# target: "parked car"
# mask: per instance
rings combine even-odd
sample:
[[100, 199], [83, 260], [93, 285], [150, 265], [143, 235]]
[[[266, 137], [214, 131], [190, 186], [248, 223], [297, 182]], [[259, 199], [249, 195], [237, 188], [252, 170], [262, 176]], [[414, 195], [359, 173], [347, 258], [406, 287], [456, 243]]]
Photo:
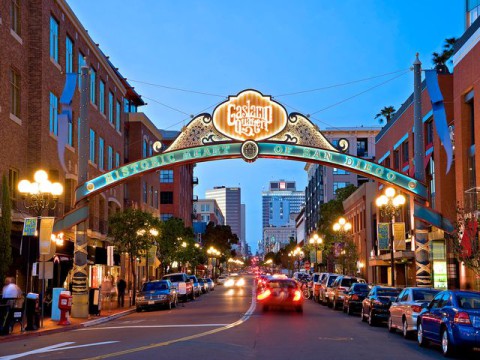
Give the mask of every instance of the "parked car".
[[223, 285], [227, 279], [228, 277], [228, 275], [220, 275], [217, 279], [217, 284], [219, 285]]
[[[313, 298], [315, 302], [319, 302], [320, 296], [320, 289], [322, 280], [329, 274], [324, 272], [322, 273], [314, 273], [313, 276], [312, 286]], [[316, 278], [315, 275], [318, 274], [318, 275]]]
[[331, 287], [336, 279], [339, 275], [339, 274], [328, 273], [324, 279], [321, 283], [319, 295], [320, 302], [322, 305], [326, 305], [330, 306], [329, 301], [329, 292], [331, 291]]
[[199, 286], [200, 284], [201, 291], [203, 294], [207, 293], [209, 291], [209, 287], [208, 284], [205, 279], [201, 278], [198, 278]]
[[329, 301], [332, 305], [334, 310], [343, 307], [344, 298], [346, 293], [349, 291], [351, 286], [355, 283], [365, 283], [365, 280], [361, 278], [351, 276], [341, 275], [336, 278], [332, 285], [332, 289], [330, 292], [330, 297]]
[[480, 292], [468, 291], [452, 291], [448, 290], [438, 293], [428, 305], [424, 305], [425, 309], [419, 314], [417, 322], [417, 340], [420, 346], [426, 346], [430, 340], [441, 345], [442, 353], [446, 356], [450, 356], [456, 354], [460, 350], [469, 348], [480, 347]]
[[257, 295], [257, 300], [262, 306], [264, 313], [273, 307], [290, 308], [294, 309], [298, 312], [303, 312], [303, 303], [304, 299], [298, 283], [292, 279], [272, 279], [265, 283], [265, 285]]
[[153, 281], [150, 281], [143, 284], [142, 288], [136, 297], [136, 311], [139, 312], [143, 309], [147, 309], [153, 307], [164, 306], [169, 309], [172, 309], [172, 307], [177, 307], [178, 301], [178, 296], [177, 291], [170, 281], [166, 280], [157, 280]]
[[185, 301], [189, 298], [193, 300], [195, 299], [195, 293], [193, 289], [193, 284], [185, 273], [173, 273], [162, 276], [162, 280], [169, 280], [176, 288], [178, 293], [178, 297]]
[[210, 278], [206, 278], [204, 279], [208, 286], [209, 290], [209, 291], [213, 291], [215, 289], [215, 285], [214, 281]]
[[188, 277], [192, 282], [193, 280], [193, 288], [195, 296], [198, 297], [202, 294], [201, 286], [196, 276], [194, 275], [189, 275]]
[[361, 321], [368, 321], [370, 326], [374, 326], [379, 320], [386, 321], [388, 317], [389, 309], [391, 304], [397, 297], [402, 290], [397, 288], [391, 287], [381, 286], [377, 285], [372, 288], [369, 293], [367, 297], [363, 300], [362, 304], [361, 313]]
[[350, 315], [351, 315], [355, 312], [360, 312], [361, 310], [363, 300], [366, 298], [370, 290], [370, 286], [365, 283], [353, 283], [350, 289], [345, 295], [343, 303], [343, 311]]
[[422, 306], [429, 303], [439, 291], [439, 290], [428, 288], [406, 287], [393, 302], [389, 310], [388, 326], [389, 332], [394, 332], [398, 329], [402, 330], [402, 334], [407, 339], [411, 333], [417, 331], [417, 319], [418, 315], [422, 310]]

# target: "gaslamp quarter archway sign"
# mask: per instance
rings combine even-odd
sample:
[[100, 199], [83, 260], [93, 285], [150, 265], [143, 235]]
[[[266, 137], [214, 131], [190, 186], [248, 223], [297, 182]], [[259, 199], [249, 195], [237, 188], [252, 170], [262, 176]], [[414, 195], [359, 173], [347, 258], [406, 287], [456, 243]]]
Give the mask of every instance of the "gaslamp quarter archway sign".
[[172, 144], [161, 153], [123, 166], [88, 181], [76, 189], [76, 202], [120, 184], [132, 177], [139, 176], [155, 171], [167, 166], [218, 160], [241, 158], [248, 162], [253, 162], [258, 158], [274, 158], [316, 163], [352, 171], [385, 183], [389, 183], [401, 190], [424, 199], [427, 199], [427, 189], [425, 185], [410, 177], [370, 161], [346, 154], [347, 145], [340, 149], [333, 146], [313, 123], [303, 115], [298, 113], [289, 114], [281, 104], [255, 90], [243, 91], [217, 106], [212, 115], [205, 113], [198, 115], [184, 128]]

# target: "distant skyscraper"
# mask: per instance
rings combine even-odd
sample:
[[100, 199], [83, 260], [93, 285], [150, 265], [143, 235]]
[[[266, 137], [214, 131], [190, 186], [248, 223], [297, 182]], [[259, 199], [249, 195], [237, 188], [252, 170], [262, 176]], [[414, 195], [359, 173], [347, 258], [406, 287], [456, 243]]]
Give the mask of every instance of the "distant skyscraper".
[[241, 191], [240, 187], [228, 188], [224, 186], [220, 186], [206, 191], [205, 195], [206, 199], [215, 199], [223, 214], [225, 219], [225, 224], [230, 226], [233, 233], [237, 234], [241, 244], [244, 238], [242, 238], [241, 211]]
[[248, 254], [248, 248], [246, 240], [246, 208], [245, 204], [241, 204], [241, 235], [240, 237], [242, 242], [241, 247], [241, 251], [243, 256], [247, 256]]
[[[269, 190], [262, 192], [262, 214], [263, 236], [263, 249], [259, 250], [265, 252], [265, 247], [269, 247], [270, 251], [281, 248], [286, 245], [291, 234], [295, 233], [295, 223], [291, 221], [291, 214], [299, 213], [305, 201], [305, 195], [304, 191], [297, 191], [295, 181], [290, 181], [280, 180], [270, 182]], [[272, 227], [284, 228], [277, 231], [277, 236], [272, 235], [274, 232]], [[288, 235], [278, 237], [279, 233]]]

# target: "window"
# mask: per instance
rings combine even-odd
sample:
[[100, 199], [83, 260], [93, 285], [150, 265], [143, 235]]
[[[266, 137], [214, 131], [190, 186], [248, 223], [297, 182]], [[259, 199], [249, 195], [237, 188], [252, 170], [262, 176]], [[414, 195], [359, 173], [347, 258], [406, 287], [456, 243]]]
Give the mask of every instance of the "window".
[[209, 212], [210, 210], [210, 204], [202, 204], [201, 207], [201, 211], [204, 212]]
[[343, 188], [349, 185], [349, 183], [347, 182], [334, 182], [333, 185], [333, 191], [335, 195], [338, 189]]
[[115, 126], [116, 130], [120, 132], [121, 130], [121, 105], [119, 101], [117, 101], [116, 104], [116, 122]]
[[409, 145], [408, 141], [405, 141], [402, 145], [402, 159], [403, 163], [405, 163], [409, 161]]
[[104, 139], [101, 137], [99, 137], [98, 162], [98, 166], [100, 170], [104, 170]]
[[68, 140], [68, 145], [73, 147], [73, 121], [68, 120], [68, 137], [67, 142]]
[[390, 168], [391, 163], [390, 161], [390, 157], [388, 157], [385, 159], [384, 166]]
[[100, 80], [99, 85], [99, 111], [103, 114], [105, 114], [105, 84], [104, 82]]
[[20, 117], [20, 76], [17, 71], [12, 68], [10, 72], [11, 94], [11, 114], [15, 115], [16, 117]]
[[159, 201], [158, 190], [155, 190], [154, 193], [154, 204], [155, 208], [158, 208], [159, 206]]
[[143, 141], [142, 148], [142, 157], [145, 158], [147, 157], [147, 154], [148, 142], [145, 138]]
[[425, 140], [426, 145], [432, 144], [434, 135], [433, 132], [433, 121], [434, 120], [430, 119], [425, 123]]
[[17, 35], [21, 36], [21, 13], [20, 0], [12, 0], [11, 3], [11, 28]]
[[152, 185], [150, 188], [149, 198], [150, 196], [150, 206], [152, 206], [153, 208], [154, 200], [154, 189]]
[[478, 0], [467, 0], [467, 27], [471, 26], [472, 23], [476, 20], [479, 15], [480, 11], [480, 4]]
[[96, 104], [96, 71], [92, 68], [90, 68], [90, 100], [92, 104]]
[[65, 63], [65, 72], [68, 73], [72, 73], [73, 71], [73, 42], [69, 36], [66, 36], [66, 48], [65, 52], [66, 56]]
[[17, 195], [18, 177], [18, 170], [16, 169], [12, 169], [12, 167], [9, 171], [8, 186], [9, 186], [10, 198], [13, 200], [17, 199]]
[[107, 151], [107, 170], [112, 170], [113, 166], [113, 150], [111, 146], [108, 146]]
[[85, 58], [85, 56], [80, 52], [79, 51], [78, 58], [78, 74], [79, 78], [78, 83], [79, 88], [81, 91], [81, 68], [86, 65]]
[[366, 138], [359, 138], [357, 141], [357, 156], [360, 157], [368, 157], [368, 139]]
[[398, 170], [400, 166], [400, 155], [398, 150], [394, 150], [393, 154], [394, 162], [394, 170]]
[[52, 16], [50, 18], [50, 58], [54, 60], [54, 61], [58, 63], [58, 39], [59, 25], [56, 19]]
[[152, 156], [153, 154], [153, 145], [152, 141], [149, 142], [148, 151], [148, 156]]
[[116, 168], [120, 167], [120, 155], [117, 151], [115, 154], [115, 166]]
[[89, 160], [93, 163], [95, 163], [95, 131], [92, 129], [90, 129], [90, 134], [89, 153]]
[[173, 204], [173, 192], [169, 191], [161, 191], [160, 194], [160, 203], [163, 204]]
[[173, 217], [173, 214], [168, 214], [169, 213], [165, 214], [161, 214], [160, 218], [162, 221], [166, 221]]
[[174, 176], [173, 171], [174, 170], [160, 170], [160, 182], [163, 183], [173, 183]]
[[143, 182], [143, 202], [146, 203], [148, 202], [147, 184], [146, 182]]
[[124, 112], [127, 113], [129, 112], [129, 100], [126, 98], [125, 97], [123, 101], [124, 103]]
[[113, 124], [114, 116], [114, 100], [113, 93], [111, 92], [109, 92], [108, 101], [109, 113], [108, 115], [109, 121], [112, 125]]
[[58, 136], [58, 99], [51, 91], [50, 93], [50, 101], [49, 122], [49, 127], [50, 133]]
[[342, 169], [333, 168], [333, 174], [336, 175], [347, 175], [351, 173], [347, 171]]

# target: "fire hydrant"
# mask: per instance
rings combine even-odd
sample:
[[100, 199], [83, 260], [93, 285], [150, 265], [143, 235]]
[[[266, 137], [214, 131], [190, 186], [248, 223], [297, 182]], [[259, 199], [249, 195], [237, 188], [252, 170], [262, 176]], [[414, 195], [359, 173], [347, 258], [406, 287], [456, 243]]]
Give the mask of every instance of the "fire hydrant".
[[71, 310], [72, 302], [72, 296], [71, 296], [69, 291], [62, 291], [60, 294], [58, 306], [61, 312], [60, 320], [58, 324], [59, 325], [70, 325], [69, 316]]

